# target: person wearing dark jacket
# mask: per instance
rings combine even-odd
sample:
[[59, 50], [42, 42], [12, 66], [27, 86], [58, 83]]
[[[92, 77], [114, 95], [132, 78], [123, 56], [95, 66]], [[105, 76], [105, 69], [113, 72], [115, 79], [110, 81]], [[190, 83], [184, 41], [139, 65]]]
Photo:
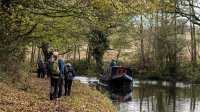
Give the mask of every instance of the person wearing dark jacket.
[[70, 63], [67, 63], [65, 66], [64, 72], [65, 80], [65, 91], [64, 95], [66, 96], [67, 94], [69, 96], [71, 92], [71, 88], [73, 79], [75, 76], [75, 72]]
[[38, 63], [38, 77], [40, 78], [44, 78], [44, 77], [46, 73], [46, 65], [43, 60], [40, 60]]
[[115, 60], [111, 60], [111, 64], [110, 62], [109, 66], [117, 66], [116, 61]]

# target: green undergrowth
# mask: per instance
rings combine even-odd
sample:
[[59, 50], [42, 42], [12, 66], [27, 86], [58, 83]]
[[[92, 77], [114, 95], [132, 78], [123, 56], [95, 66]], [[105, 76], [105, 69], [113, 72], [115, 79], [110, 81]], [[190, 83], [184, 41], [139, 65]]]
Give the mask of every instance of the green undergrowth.
[[15, 112], [13, 111], [19, 112], [17, 111], [31, 112], [35, 111], [36, 112], [40, 111], [43, 112], [56, 112], [54, 111], [63, 112], [116, 112], [116, 110], [112, 104], [112, 103], [107, 97], [103, 95], [99, 92], [97, 90], [93, 89], [87, 85], [82, 84], [78, 81], [74, 81], [73, 84], [71, 96], [63, 96], [60, 98], [56, 100], [50, 101], [49, 98], [49, 79], [40, 79], [35, 76], [37, 75], [32, 75], [28, 76], [27, 81], [22, 84], [11, 83], [5, 78], [6, 79], [1, 78], [3, 77], [1, 74], [0, 78], [1, 82], [0, 83], [0, 111], [3, 112]]

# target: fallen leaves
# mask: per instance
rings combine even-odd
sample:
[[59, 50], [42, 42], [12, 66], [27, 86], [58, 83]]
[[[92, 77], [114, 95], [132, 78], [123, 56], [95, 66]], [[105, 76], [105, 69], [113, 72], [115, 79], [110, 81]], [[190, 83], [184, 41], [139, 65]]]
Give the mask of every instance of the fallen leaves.
[[0, 83], [0, 111], [3, 112], [23, 111], [26, 112], [47, 112], [45, 111], [52, 112], [104, 112], [114, 112], [116, 111], [111, 101], [99, 92], [86, 85], [82, 84], [78, 81], [74, 81], [73, 83], [71, 96], [64, 97], [64, 96], [56, 100], [52, 101], [49, 100], [49, 88], [50, 86], [49, 79], [40, 79], [35, 76], [36, 75], [31, 75], [26, 83], [28, 88], [24, 91], [20, 89], [21, 88], [17, 86], [17, 87], [10, 84]]

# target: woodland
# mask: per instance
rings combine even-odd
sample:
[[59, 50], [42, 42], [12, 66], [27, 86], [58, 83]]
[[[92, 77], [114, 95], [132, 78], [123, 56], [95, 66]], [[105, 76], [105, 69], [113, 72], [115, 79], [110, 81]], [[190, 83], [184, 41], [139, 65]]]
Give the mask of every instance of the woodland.
[[36, 77], [37, 62], [42, 59], [46, 62], [51, 56], [51, 51], [59, 51], [59, 57], [64, 59], [66, 63], [70, 62], [78, 75], [90, 77], [94, 76], [98, 77], [103, 66], [107, 66], [111, 59], [115, 59], [118, 65], [133, 68], [134, 78], [145, 79], [180, 81], [196, 83], [200, 82], [200, 4], [200, 0], [0, 0], [0, 111], [6, 111], [10, 112], [17, 111], [44, 111], [53, 112], [57, 111], [82, 112], [117, 112], [109, 99], [93, 88], [74, 80], [73, 86], [72, 95], [68, 97], [63, 97], [55, 101], [49, 101], [49, 79], [40, 79]]
[[[98, 75], [101, 69], [109, 60], [105, 60], [105, 54], [111, 51], [115, 52], [114, 58], [119, 64], [130, 67], [134, 69], [135, 77], [139, 77], [156, 79], [179, 80], [186, 81], [199, 82], [200, 78], [199, 59], [200, 59], [199, 50], [200, 40], [199, 36], [200, 16], [200, 0], [27, 0], [0, 0], [0, 74], [6, 74], [12, 77], [12, 81], [19, 81], [31, 71], [34, 71], [36, 63], [42, 58], [46, 61], [50, 58], [50, 51], [57, 50], [61, 56], [64, 56], [66, 61], [71, 62], [79, 75]], [[81, 58], [81, 52], [85, 52], [84, 58]]]

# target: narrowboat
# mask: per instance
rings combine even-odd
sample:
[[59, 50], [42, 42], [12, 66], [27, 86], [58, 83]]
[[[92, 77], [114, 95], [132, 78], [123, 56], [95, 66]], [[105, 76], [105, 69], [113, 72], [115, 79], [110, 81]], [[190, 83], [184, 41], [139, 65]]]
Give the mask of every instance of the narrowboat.
[[105, 68], [104, 66], [101, 72], [100, 78], [99, 79], [99, 83], [102, 85], [110, 86], [115, 87], [125, 87], [129, 86], [129, 87], [131, 86], [132, 88], [133, 78], [132, 70], [129, 68], [118, 66], [106, 66]]

